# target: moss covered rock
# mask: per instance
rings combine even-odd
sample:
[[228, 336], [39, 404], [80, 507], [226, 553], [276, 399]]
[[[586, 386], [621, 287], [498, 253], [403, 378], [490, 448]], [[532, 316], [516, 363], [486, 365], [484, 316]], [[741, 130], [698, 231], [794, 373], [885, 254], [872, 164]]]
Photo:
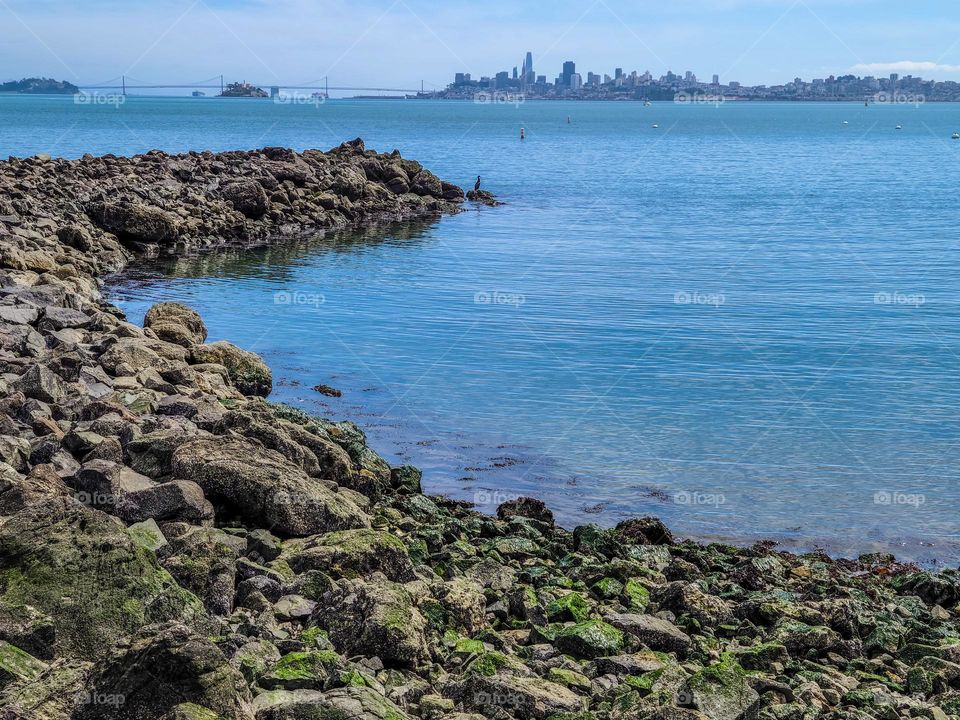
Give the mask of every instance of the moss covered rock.
[[687, 698], [692, 705], [713, 720], [739, 720], [757, 707], [760, 698], [758, 693], [748, 684], [746, 671], [733, 659], [725, 657], [721, 662], [711, 665], [696, 673], [687, 680], [686, 687]]
[[242, 676], [232, 667], [216, 645], [182, 625], [176, 623], [146, 628], [128, 647], [120, 649], [91, 676], [88, 687], [91, 697], [113, 695], [123, 699], [118, 703], [89, 703], [82, 706], [77, 714], [77, 720], [125, 720], [129, 718], [158, 717], [184, 703], [190, 703], [215, 713], [224, 720], [250, 720], [250, 694]]
[[561, 629], [555, 637], [555, 645], [562, 652], [582, 658], [594, 658], [618, 654], [624, 648], [624, 633], [606, 622], [598, 620], [591, 620]]
[[381, 572], [389, 579], [396, 582], [407, 582], [416, 578], [404, 542], [390, 533], [367, 529], [357, 529], [330, 533], [305, 540], [288, 543], [284, 554], [293, 569], [299, 573], [311, 570], [321, 570], [335, 578], [364, 576], [376, 572]]
[[245, 395], [267, 397], [272, 390], [272, 371], [258, 355], [240, 348], [228, 342], [221, 341], [206, 345], [200, 345], [192, 348], [192, 359], [195, 364], [217, 364], [225, 367], [234, 386]]
[[313, 619], [318, 626], [326, 630], [338, 651], [348, 656], [359, 655], [377, 656], [388, 664], [399, 666], [414, 666], [429, 655], [425, 634], [427, 623], [414, 604], [411, 595], [403, 586], [380, 577], [368, 581], [342, 581], [322, 598]]
[[158, 564], [155, 555], [134, 542], [118, 520], [69, 498], [59, 498], [46, 503], [32, 505], [0, 524], [0, 605], [30, 605], [53, 618], [56, 655], [87, 660], [103, 657], [115, 643], [149, 624], [176, 619], [200, 628], [209, 628], [209, 619], [199, 599], [179, 586]]

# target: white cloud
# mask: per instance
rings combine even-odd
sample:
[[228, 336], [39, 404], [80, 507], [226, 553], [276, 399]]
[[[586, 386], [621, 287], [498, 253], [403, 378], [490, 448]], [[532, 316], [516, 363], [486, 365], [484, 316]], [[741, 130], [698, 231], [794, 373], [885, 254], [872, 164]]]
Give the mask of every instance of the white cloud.
[[889, 63], [860, 63], [851, 68], [852, 72], [871, 74], [898, 73], [916, 73], [927, 78], [936, 73], [943, 74], [953, 74], [960, 73], [960, 65], [953, 65], [924, 61], [901, 61]]

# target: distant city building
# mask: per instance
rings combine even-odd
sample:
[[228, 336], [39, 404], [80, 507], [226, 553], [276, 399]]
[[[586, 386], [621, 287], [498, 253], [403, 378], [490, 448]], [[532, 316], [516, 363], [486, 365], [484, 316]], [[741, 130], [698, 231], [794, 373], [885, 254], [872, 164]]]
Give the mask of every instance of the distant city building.
[[[526, 52], [522, 64], [511, 71], [500, 71], [493, 77], [484, 75], [476, 82], [469, 73], [456, 73], [453, 82], [443, 91], [419, 94], [418, 97], [431, 97], [469, 99], [480, 89], [523, 93], [532, 99], [557, 99], [574, 97], [585, 100], [673, 100], [680, 94], [718, 94], [732, 99], [818, 101], [880, 101], [881, 92], [918, 98], [917, 102], [960, 102], [960, 83], [953, 81], [942, 82], [894, 73], [882, 78], [872, 76], [860, 77], [850, 74], [805, 80], [799, 76], [784, 84], [745, 86], [733, 80], [722, 86], [719, 74], [712, 74], [712, 83], [701, 82], [693, 71], [685, 71], [682, 76], [669, 71], [656, 78], [648, 70], [640, 74], [636, 69], [628, 73], [621, 67], [615, 68], [613, 77], [607, 74], [577, 73], [575, 61], [569, 60], [563, 63], [561, 73], [549, 82], [547, 76], [534, 71], [532, 52]], [[229, 97], [267, 97], [267, 92], [244, 83], [235, 83], [223, 93]], [[279, 89], [270, 88], [271, 94], [276, 94]]]

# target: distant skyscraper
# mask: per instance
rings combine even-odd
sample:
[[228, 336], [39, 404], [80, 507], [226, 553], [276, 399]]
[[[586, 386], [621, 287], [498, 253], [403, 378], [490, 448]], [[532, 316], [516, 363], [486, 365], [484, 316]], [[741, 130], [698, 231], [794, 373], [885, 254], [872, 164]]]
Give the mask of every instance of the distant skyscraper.
[[578, 73], [573, 73], [570, 78], [569, 87], [573, 90], [580, 90], [583, 85], [582, 76]]
[[713, 85], [719, 85], [720, 82], [718, 74], [714, 74], [713, 77]]
[[622, 78], [624, 73], [622, 68], [616, 68], [615, 70], [615, 74], [614, 79], [618, 79]]
[[562, 83], [566, 88], [571, 86], [572, 75], [576, 74], [576, 66], [574, 61], [567, 61], [563, 63], [562, 79]]
[[533, 56], [532, 52], [528, 51], [524, 63], [524, 80], [529, 84], [534, 84], [536, 81], [536, 76], [533, 63]]
[[518, 70], [517, 66], [513, 66], [512, 76], [514, 80], [518, 80]]

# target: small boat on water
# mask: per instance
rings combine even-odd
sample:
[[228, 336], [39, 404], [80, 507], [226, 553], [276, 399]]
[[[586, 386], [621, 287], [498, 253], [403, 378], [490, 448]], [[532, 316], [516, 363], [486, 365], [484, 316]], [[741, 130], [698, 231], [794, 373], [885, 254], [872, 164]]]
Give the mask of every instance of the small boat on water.
[[645, 100], [644, 102], [644, 106], [647, 107], [651, 106], [651, 102], [649, 100]]
[[960, 133], [955, 132], [951, 136], [953, 140], [960, 140]]
[[844, 120], [842, 123], [844, 125], [849, 125], [849, 121]]
[[658, 124], [653, 124], [652, 127], [654, 129], [660, 128]]
[[897, 125], [895, 129], [898, 130], [902, 130], [902, 125]]

